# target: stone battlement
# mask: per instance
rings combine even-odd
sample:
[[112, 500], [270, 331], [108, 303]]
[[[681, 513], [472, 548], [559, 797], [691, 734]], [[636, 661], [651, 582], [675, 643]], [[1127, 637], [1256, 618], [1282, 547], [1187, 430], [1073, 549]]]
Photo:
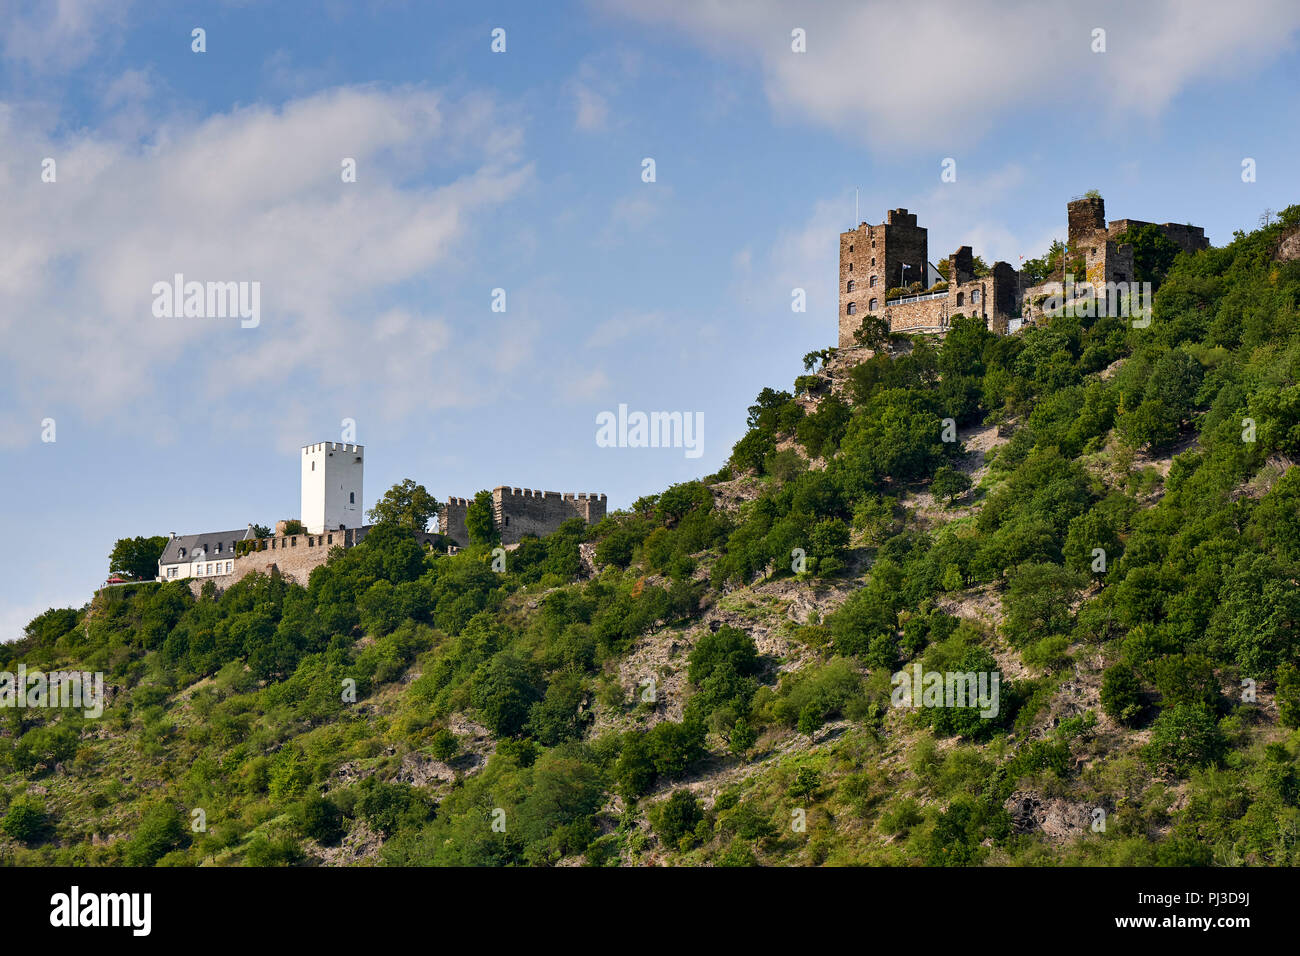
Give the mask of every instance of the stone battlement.
[[[508, 486], [497, 486], [491, 491], [493, 519], [502, 543], [506, 545], [516, 544], [526, 536], [544, 537], [554, 532], [567, 520], [580, 517], [588, 524], [595, 524], [605, 517], [607, 506], [607, 495], [594, 493], [566, 493]], [[469, 543], [465, 521], [468, 509], [473, 499], [452, 497], [439, 509], [439, 529], [457, 545], [464, 546]]]

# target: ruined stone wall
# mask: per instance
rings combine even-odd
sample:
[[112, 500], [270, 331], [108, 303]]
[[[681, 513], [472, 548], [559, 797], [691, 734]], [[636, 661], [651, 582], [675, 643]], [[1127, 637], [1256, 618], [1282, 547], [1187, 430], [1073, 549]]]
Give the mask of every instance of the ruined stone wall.
[[1067, 206], [1068, 232], [1068, 243], [1072, 250], [1097, 243], [1097, 232], [1106, 233], [1104, 200], [1100, 198], [1083, 198], [1069, 202]]
[[[1209, 242], [1205, 236], [1203, 227], [1174, 223], [1164, 223], [1157, 226], [1164, 235], [1186, 252], [1193, 252], [1209, 248]], [[1145, 221], [1129, 219], [1120, 219], [1109, 223], [1107, 227], [1107, 236], [1113, 240], [1131, 229], [1153, 224]]]
[[468, 507], [473, 499], [459, 498], [448, 498], [448, 502], [439, 509], [439, 528], [441, 532], [449, 537], [459, 546], [463, 547], [469, 544], [465, 521]]
[[575, 494], [516, 488], [499, 487], [493, 490], [494, 517], [503, 545], [517, 544], [526, 534], [543, 537], [556, 531], [564, 521], [579, 517], [591, 525], [604, 518], [606, 511], [606, 496], [593, 494]]

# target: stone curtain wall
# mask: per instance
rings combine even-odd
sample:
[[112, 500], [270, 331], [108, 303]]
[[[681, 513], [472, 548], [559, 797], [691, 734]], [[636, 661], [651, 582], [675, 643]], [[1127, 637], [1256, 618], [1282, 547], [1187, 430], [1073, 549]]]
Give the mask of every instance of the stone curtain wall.
[[499, 487], [493, 490], [494, 517], [503, 545], [517, 544], [525, 535], [545, 536], [554, 532], [565, 521], [578, 516], [591, 525], [605, 516], [606, 500], [605, 495], [560, 493], [539, 490]]
[[463, 547], [469, 544], [466, 526], [466, 513], [472, 499], [460, 498], [448, 498], [448, 502], [439, 509], [439, 528], [441, 532], [451, 538], [456, 545]]
[[[199, 577], [187, 579], [191, 590], [197, 597], [205, 581], [213, 581], [219, 590], [224, 590], [253, 572], [269, 574], [273, 566], [284, 576], [306, 587], [313, 570], [327, 562], [333, 549], [351, 547], [363, 540], [372, 526], [368, 525], [361, 528], [329, 532], [318, 535], [302, 535], [280, 536], [258, 539], [265, 550], [251, 551], [234, 559], [233, 570], [229, 575]], [[416, 532], [417, 541], [425, 545], [438, 545], [440, 536], [429, 532]]]
[[891, 332], [906, 332], [913, 329], [945, 327], [949, 310], [949, 298], [936, 298], [920, 301], [888, 306], [884, 313], [890, 322]]

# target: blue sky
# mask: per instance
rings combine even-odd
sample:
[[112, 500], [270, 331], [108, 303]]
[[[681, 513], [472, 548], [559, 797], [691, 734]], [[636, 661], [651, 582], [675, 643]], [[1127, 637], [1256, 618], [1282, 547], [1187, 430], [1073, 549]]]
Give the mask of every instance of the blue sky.
[[[40, 610], [87, 601], [116, 537], [225, 529], [299, 516], [298, 447], [339, 437], [346, 418], [367, 450], [366, 504], [407, 476], [444, 498], [500, 484], [609, 494], [611, 507], [717, 469], [744, 428], [745, 408], [764, 385], [789, 387], [805, 352], [834, 343], [837, 233], [853, 225], [855, 186], [863, 221], [905, 205], [928, 227], [932, 261], [966, 242], [988, 261], [1038, 255], [1064, 230], [1065, 201], [1093, 187], [1105, 194], [1108, 216], [1202, 224], [1215, 245], [1300, 198], [1295, 158], [1300, 152], [1300, 11], [1293, 2], [1038, 4], [594, 0], [586, 3], [65, 3], [0, 5], [0, 447], [7, 540], [0, 562], [0, 638], [11, 639]], [[179, 272], [194, 280], [260, 282], [261, 324], [245, 330], [233, 319], [153, 317], [151, 286]], [[594, 417], [623, 403], [631, 409], [704, 412], [704, 451], [597, 448]], [[790, 311], [793, 288], [807, 290], [807, 312]], [[206, 53], [191, 52], [192, 28], [206, 29]], [[944, 158], [957, 161], [957, 182], [939, 181]], [[342, 159], [356, 159], [357, 182], [342, 182]], [[1256, 182], [1241, 181], [1243, 159], [1256, 160]], [[656, 181], [642, 182], [643, 158], [655, 159]], [[506, 30], [505, 53], [490, 50], [496, 27]], [[491, 311], [495, 288], [506, 289], [506, 311]], [[792, 30], [805, 31], [806, 53], [792, 51]], [[55, 159], [55, 182], [42, 182], [43, 159]], [[55, 420], [55, 441], [42, 441], [43, 420]]]

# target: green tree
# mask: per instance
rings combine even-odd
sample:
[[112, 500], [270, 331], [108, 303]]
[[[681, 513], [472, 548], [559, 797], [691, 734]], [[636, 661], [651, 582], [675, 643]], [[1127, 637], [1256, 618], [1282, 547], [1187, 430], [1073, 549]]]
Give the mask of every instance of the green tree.
[[1100, 702], [1105, 713], [1118, 723], [1132, 725], [1142, 712], [1141, 684], [1134, 670], [1126, 664], [1118, 663], [1107, 669], [1103, 674], [1102, 684], [1100, 692]]
[[937, 500], [945, 501], [950, 505], [958, 497], [965, 493], [971, 486], [971, 481], [968, 475], [948, 465], [942, 465], [936, 470], [931, 483], [931, 492]]
[[439, 506], [438, 501], [425, 487], [408, 478], [392, 486], [367, 513], [370, 520], [375, 523], [392, 523], [418, 531], [425, 531], [431, 518], [438, 513]]
[[151, 866], [167, 853], [181, 845], [186, 835], [186, 827], [180, 810], [169, 802], [154, 804], [147, 808], [134, 835], [126, 845], [125, 862], [132, 866]]
[[110, 574], [123, 575], [135, 580], [152, 580], [158, 576], [158, 562], [169, 540], [168, 536], [138, 537], [118, 539], [110, 553], [109, 566]]
[[1160, 228], [1152, 223], [1133, 227], [1116, 237], [1117, 244], [1129, 244], [1133, 245], [1135, 277], [1138, 282], [1150, 282], [1157, 285], [1163, 282], [1182, 248], [1166, 236]]
[[48, 820], [43, 805], [34, 799], [21, 795], [11, 802], [5, 815], [0, 822], [0, 828], [12, 839], [29, 845], [40, 840], [48, 829]]
[[477, 493], [467, 509], [465, 523], [470, 544], [484, 544], [493, 545], [499, 543], [500, 537], [495, 522], [493, 501], [491, 491], [483, 490]]
[[1151, 740], [1142, 753], [1153, 768], [1184, 775], [1194, 767], [1217, 764], [1222, 757], [1226, 743], [1212, 712], [1204, 704], [1178, 704], [1161, 712], [1153, 724]]
[[682, 789], [674, 792], [669, 798], [658, 805], [651, 811], [650, 818], [655, 833], [666, 847], [673, 849], [685, 849], [693, 842], [696, 829], [703, 819], [703, 813], [694, 794], [690, 790]]

